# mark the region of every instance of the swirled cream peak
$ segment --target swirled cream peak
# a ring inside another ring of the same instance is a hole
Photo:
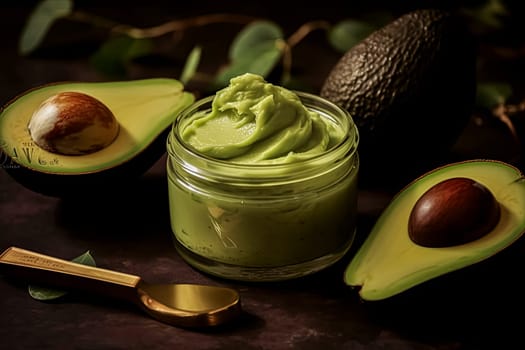
[[[181,135],[184,141],[200,153],[215,158],[240,163],[288,163],[312,157],[328,150],[344,137],[344,132],[330,120],[306,108],[294,92],[267,82],[259,75],[247,73],[231,79],[229,85],[215,94],[210,111],[197,113],[184,125]]]

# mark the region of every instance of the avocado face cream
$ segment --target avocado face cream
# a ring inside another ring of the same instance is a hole
[[[171,223],[179,253],[188,263],[205,272],[225,278],[250,281],[268,281],[295,278],[318,271],[336,262],[347,252],[354,238],[357,207],[358,133],[349,114],[335,105],[314,95],[290,91],[266,82],[262,77],[252,74],[245,74],[232,79],[229,86],[208,97],[196,102],[179,115],[168,138],[167,147],[169,156],[167,165]]]

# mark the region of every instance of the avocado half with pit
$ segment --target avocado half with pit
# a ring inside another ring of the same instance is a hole
[[[358,288],[361,299],[370,301],[386,299],[437,277],[482,261],[503,250],[521,237],[525,231],[525,178],[518,169],[504,162],[491,160],[471,160],[446,165],[431,171],[416,179],[397,194],[381,214],[364,242],[345,270],[344,280],[347,285]]]
[[[182,83],[177,80],[164,78],[152,78],[139,80],[108,82],[67,82],[50,84],[29,90],[4,106],[0,113],[0,145],[3,159],[2,166],[13,178],[31,190],[53,196],[62,196],[95,193],[116,187],[144,173],[165,153],[165,139],[172,123],[180,111],[194,101],[194,95],[185,91]]]

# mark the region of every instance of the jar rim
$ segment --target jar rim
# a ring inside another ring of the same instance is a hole
[[[348,111],[332,102],[317,95],[300,91],[292,90],[301,100],[308,109],[318,112],[324,117],[329,117],[333,119],[335,113],[339,116],[335,122],[340,126],[343,122],[346,129],[344,137],[329,149],[323,152],[304,159],[300,159],[290,163],[242,163],[210,157],[195,150],[182,139],[178,131],[182,120],[213,101],[215,94],[204,97],[196,101],[182,110],[174,121],[166,144],[169,158],[179,157],[176,153],[174,147],[177,143],[177,150],[181,150],[194,161],[200,164],[208,164],[207,170],[225,168],[229,171],[228,175],[234,177],[236,173],[241,177],[252,175],[260,175],[260,173],[273,174],[272,176],[263,176],[267,180],[271,178],[280,178],[289,172],[288,169],[292,166],[297,176],[311,168],[317,169],[316,164],[322,165],[342,158],[355,156],[359,142],[359,133],[357,127]],[[191,172],[205,171],[189,165]],[[317,105],[313,106],[314,101]]]

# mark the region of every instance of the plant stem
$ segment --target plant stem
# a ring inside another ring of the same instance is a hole
[[[283,54],[282,62],[283,64],[283,68],[282,79],[283,83],[287,83],[291,77],[292,59],[292,48],[300,42],[308,35],[312,32],[316,30],[323,30],[328,31],[332,25],[328,21],[320,20],[316,21],[312,21],[305,23],[298,28],[285,42],[281,41],[277,42],[278,47],[282,50]]]
[[[182,31],[189,28],[219,23],[247,24],[259,18],[250,16],[224,13],[204,15],[177,20],[169,21],[159,25],[145,28],[139,28],[129,25],[122,24],[111,20],[88,13],[80,11],[75,11],[68,16],[69,19],[79,22],[90,24],[94,26],[108,29],[115,33],[123,34],[135,39],[154,38],[178,31]]]
[[[320,20],[312,21],[305,23],[298,28],[287,40],[288,46],[292,47],[296,45],[312,32],[316,30],[326,30],[326,31],[330,29],[331,25],[328,21]]]
[[[89,13],[81,11],[74,11],[68,17],[68,19],[79,22],[89,24],[93,26],[107,29],[114,33],[122,34],[134,39],[142,39],[159,37],[171,33],[180,32],[192,27],[196,27],[219,23],[248,24],[261,18],[251,16],[225,13],[211,14],[169,21],[152,27],[141,28],[116,22],[112,20]],[[315,20],[303,24],[286,40],[280,40],[275,43],[283,53],[283,67],[282,82],[288,82],[291,76],[292,60],[292,48],[302,41],[307,35],[316,30],[329,30],[331,25],[328,21],[322,20]]]
[[[512,136],[517,145],[521,145],[521,141],[519,137],[513,122],[510,116],[525,111],[525,100],[516,105],[507,105],[501,104],[493,110],[493,115],[505,124],[511,133]]]
[[[98,27],[107,29],[111,29],[121,24],[103,17],[98,16],[82,11],[74,11],[69,14],[66,18],[70,20],[82,23],[86,23],[91,25],[95,27]]]

